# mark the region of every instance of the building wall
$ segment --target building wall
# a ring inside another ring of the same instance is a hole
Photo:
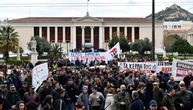
[[[151,24],[152,23],[112,23],[104,22],[106,23],[98,22],[92,22],[88,20],[86,21],[82,21],[67,23],[54,23],[46,24],[38,23],[34,24],[30,24],[26,23],[26,24],[13,23],[9,25],[15,26],[16,31],[19,33],[20,37],[19,41],[20,45],[23,49],[27,49],[27,43],[30,42],[31,36],[35,36],[33,30],[35,26],[41,27],[39,34],[41,38],[42,32],[42,27],[47,27],[47,35],[48,41],[53,41],[55,41],[51,43],[56,43],[61,44],[62,47],[67,49],[67,46],[69,50],[77,47],[77,44],[82,46],[82,43],[76,43],[83,39],[77,39],[77,37],[81,37],[82,35],[82,27],[87,27],[87,31],[85,29],[85,32],[89,32],[84,34],[85,35],[89,38],[90,38],[89,34],[91,34],[90,30],[88,30],[94,27],[97,27],[99,32],[95,32],[95,28],[93,33],[94,39],[93,43],[97,45],[95,47],[103,48],[105,49],[107,48],[107,44],[105,38],[106,34],[106,39],[111,39],[114,33],[118,35],[119,37],[119,32],[122,32],[127,34],[128,42],[130,41],[134,42],[135,39],[143,39],[146,37],[150,39],[151,42],[152,31]],[[155,44],[156,48],[163,48],[163,30],[162,23],[158,23],[160,24],[156,24],[155,31]],[[58,41],[58,32],[58,28],[56,27],[63,27],[63,33],[62,31],[63,37],[63,41]],[[69,40],[65,35],[67,35],[66,31],[67,29],[66,27],[70,28],[70,37],[70,41],[66,42],[66,40]],[[52,29],[56,29],[52,35],[50,32],[50,27],[55,27],[51,29],[54,30]],[[105,29],[104,28],[106,27],[110,27],[108,29],[109,33],[105,34]],[[135,36],[136,32],[137,34],[136,28],[139,32],[139,36]],[[78,36],[76,36],[77,31],[78,32]],[[55,38],[57,38],[57,39],[53,40]],[[98,40],[98,44],[97,42],[96,40]],[[79,29],[81,30],[76,30]],[[126,31],[127,28],[127,33]],[[96,36],[97,38],[94,37]]]
[[[163,29],[161,25],[157,26],[159,25],[155,26],[155,48],[163,48]],[[140,39],[149,38],[151,42],[152,40],[152,30],[151,26],[147,25],[143,26],[141,26],[140,29]]]
[[[29,43],[33,34],[33,28],[28,26],[20,26],[22,27],[18,26],[14,26],[15,30],[15,32],[18,32],[19,36],[19,43],[20,47],[22,47],[24,49],[28,49],[28,47],[27,43]]]

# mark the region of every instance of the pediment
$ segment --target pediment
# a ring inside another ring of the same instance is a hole
[[[87,12],[86,16],[74,19],[72,19],[72,22],[103,22],[103,19],[102,18],[98,18],[89,16],[88,12]]]

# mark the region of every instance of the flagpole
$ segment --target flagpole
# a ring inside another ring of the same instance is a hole
[[[88,4],[89,0],[87,0],[87,13],[88,11]]]
[[[88,0],[87,1],[87,13],[88,11]]]

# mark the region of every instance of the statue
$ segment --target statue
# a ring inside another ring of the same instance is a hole
[[[37,43],[34,37],[33,37],[30,43],[31,48],[32,52],[36,52],[36,49]]]

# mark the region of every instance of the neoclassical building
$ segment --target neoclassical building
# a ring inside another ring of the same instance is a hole
[[[129,42],[133,42],[139,39],[149,38],[151,41],[152,33],[152,27],[151,20],[149,20],[145,18],[135,18],[113,17],[91,17],[87,12],[87,15],[83,17],[32,17],[16,19],[10,20],[8,21],[9,25],[13,26],[15,29],[19,34],[19,41],[20,45],[23,49],[27,49],[27,43],[31,41],[30,40],[32,36],[38,36],[43,37],[52,43],[57,43],[61,44],[62,47],[68,49],[82,49],[83,46],[87,45],[91,45],[96,49],[101,48],[108,49],[108,41],[113,37],[117,35],[123,34]],[[155,30],[155,34],[156,40],[155,42],[156,48],[162,48],[163,42],[163,23],[160,21],[156,21]]]

